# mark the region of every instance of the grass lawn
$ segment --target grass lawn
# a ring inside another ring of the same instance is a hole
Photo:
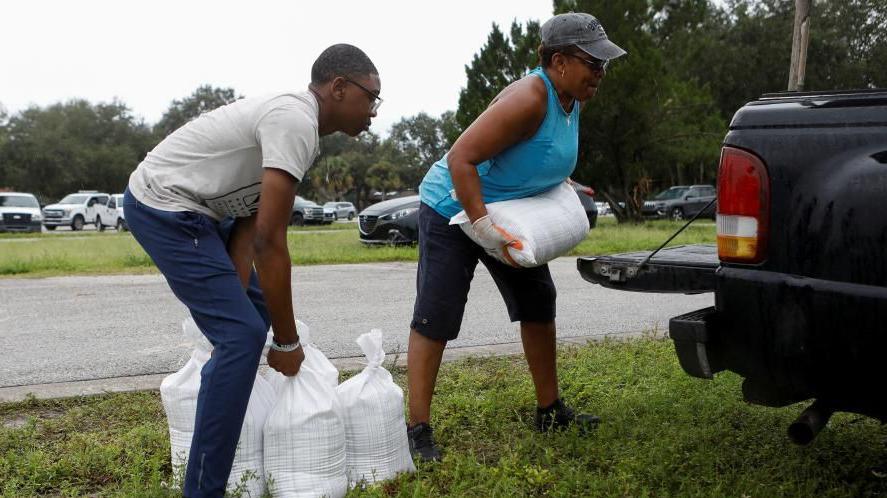
[[[0,276],[18,276],[41,277],[65,275],[148,273],[156,271],[153,263],[129,233],[112,232],[103,233],[89,232],[6,236],[0,239]],[[356,224],[341,224],[290,228],[288,238],[292,261],[294,265],[405,261],[417,261],[417,247],[365,247],[360,243]],[[655,248],[682,225],[668,221],[654,221],[636,225],[618,225],[613,218],[601,218],[596,229],[591,231],[587,239],[572,251],[571,255],[607,254],[611,253]],[[701,223],[697,222],[678,237],[672,244],[711,243],[715,242],[715,226],[709,222]]]
[[[20,232],[4,232],[0,233],[0,240],[5,239],[20,239],[43,238],[49,239],[71,237],[111,237],[128,234],[127,232],[119,233],[114,229],[107,228],[102,232],[87,229],[82,231],[74,232],[68,229],[60,229],[49,232],[32,233]],[[343,223],[337,223],[316,225],[290,226],[288,230],[297,232],[306,231],[356,230],[356,223]]]
[[[802,406],[774,409],[752,406],[741,401],[738,376],[721,373],[713,382],[688,377],[679,368],[670,341],[646,340],[607,342],[560,350],[561,382],[565,398],[577,407],[601,415],[604,421],[597,432],[584,438],[573,431],[550,435],[535,434],[530,428],[533,403],[532,388],[522,357],[471,359],[442,366],[432,422],[446,454],[443,463],[420,466],[418,472],[375,487],[352,490],[348,497],[425,497],[448,496],[481,497],[620,497],[673,496],[677,497],[884,496],[887,492],[887,477],[869,468],[885,463],[887,428],[863,416],[838,413],[811,447],[794,447],[784,433]],[[0,406],[0,493],[4,496],[176,496],[164,486],[171,480],[166,422],[156,391],[51,401],[30,401]],[[404,386],[403,371],[396,371],[396,381]]]

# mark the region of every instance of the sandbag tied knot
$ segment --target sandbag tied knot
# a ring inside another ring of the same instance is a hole
[[[381,329],[373,329],[369,332],[361,335],[356,340],[362,351],[366,357],[368,362],[367,366],[375,368],[381,366],[385,358],[385,354],[383,346],[383,337]]]

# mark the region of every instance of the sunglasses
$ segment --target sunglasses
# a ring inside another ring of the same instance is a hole
[[[583,62],[593,71],[598,72],[605,70],[609,64],[609,60],[591,59],[586,59],[582,57],[569,53],[562,53],[563,54],[575,58]]]
[[[343,77],[346,81],[353,84],[365,92],[371,98],[370,113],[376,113],[381,105],[383,101],[383,99],[362,85],[346,77]]]

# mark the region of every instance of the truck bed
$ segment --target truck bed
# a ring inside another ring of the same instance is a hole
[[[661,250],[641,268],[641,264],[653,251],[646,251],[600,256],[579,257],[577,261],[578,270],[584,279],[590,282],[614,289],[641,292],[696,294],[715,291],[715,273],[719,265],[716,245],[706,244],[677,246]]]

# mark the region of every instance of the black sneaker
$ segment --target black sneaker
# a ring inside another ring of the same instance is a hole
[[[433,437],[433,431],[430,425],[426,423],[421,423],[409,428],[408,426],[407,431],[410,451],[413,458],[426,462],[436,462],[441,460],[441,454],[440,450],[435,443]]]
[[[557,399],[553,404],[545,408],[537,408],[535,419],[535,427],[538,432],[548,432],[554,430],[562,430],[574,424],[581,433],[585,434],[595,429],[600,422],[600,418],[596,416],[588,414],[580,414],[576,415],[572,409],[563,403],[562,399]]]

